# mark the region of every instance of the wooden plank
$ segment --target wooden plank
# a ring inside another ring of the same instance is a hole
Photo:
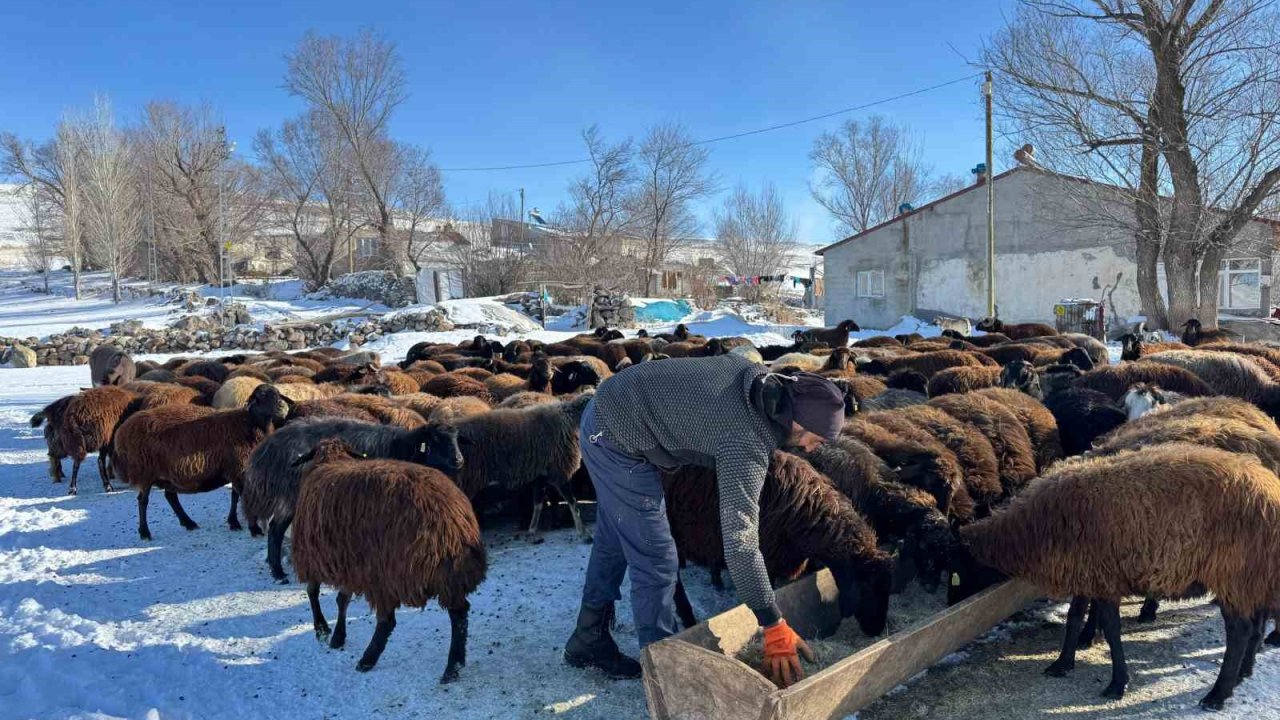
[[[651,718],[655,720],[699,720],[760,718],[775,691],[773,684],[743,663],[717,652],[673,638],[649,645],[643,652],[641,659],[646,697]]]
[[[880,641],[777,694],[777,720],[791,720],[825,718],[842,718],[866,706],[891,689],[982,634],[1041,595],[1033,586],[1020,581],[1010,581],[990,589]]]

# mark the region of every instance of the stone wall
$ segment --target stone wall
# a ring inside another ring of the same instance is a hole
[[[378,317],[320,323],[291,323],[280,326],[239,325],[231,327],[202,327],[198,321],[182,322],[181,326],[159,329],[143,328],[137,320],[113,324],[108,332],[78,328],[44,338],[0,338],[0,361],[10,361],[15,354],[14,347],[23,347],[34,352],[38,365],[87,365],[89,355],[98,345],[107,344],[120,348],[131,355],[157,353],[200,353],[215,350],[257,351],[288,351],[323,346],[345,339],[354,347],[376,340],[387,334],[404,331],[434,332],[452,330],[453,326],[442,311],[435,308],[427,308],[419,312],[399,312],[386,321]]]

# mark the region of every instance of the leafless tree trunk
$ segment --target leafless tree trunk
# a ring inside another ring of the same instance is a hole
[[[557,211],[554,224],[559,232],[551,241],[547,261],[548,277],[574,284],[598,283],[610,287],[627,284],[634,274],[634,266],[624,259],[626,236],[636,224],[632,208],[637,179],[634,166],[632,144],[629,139],[610,146],[595,125],[581,133],[591,161],[591,167],[585,174],[572,180],[569,186],[569,202]]]
[[[131,149],[114,123],[110,101],[102,96],[95,98],[94,107],[85,124],[84,143],[84,172],[87,226],[92,230],[91,241],[87,246],[88,254],[95,264],[110,273],[113,303],[122,301],[121,280],[132,264],[136,255],[141,209]]]
[[[372,225],[377,231],[383,248],[392,247],[394,230],[392,190],[396,184],[386,164],[394,161],[394,145],[387,135],[387,125],[393,112],[405,98],[405,78],[394,44],[366,30],[352,40],[308,34],[287,58],[285,89],[328,117],[347,150],[346,154],[366,196]]]
[[[796,247],[794,222],[788,217],[781,197],[772,183],[764,185],[759,193],[753,193],[744,186],[740,186],[727,198],[715,217],[717,250],[735,274],[747,276],[773,275],[787,268]],[[748,299],[758,301],[763,293],[763,286],[748,286],[746,290]]]
[[[462,214],[458,221],[450,223],[467,241],[453,246],[450,251],[452,264],[460,271],[466,296],[471,297],[501,295],[525,289],[521,284],[528,279],[535,260],[525,248],[514,245],[494,242],[494,220],[513,222],[519,218],[519,210],[509,195],[490,194],[485,205]]]
[[[1151,324],[1178,323],[1195,316],[1207,325],[1216,324],[1220,261],[1249,221],[1276,199],[1280,183],[1280,45],[1280,20],[1267,0],[1024,0],[1015,20],[986,50],[985,62],[1000,74],[1001,103],[1014,132],[1054,151],[1043,155],[1049,166],[1123,186],[1133,206],[1125,222],[1137,241],[1139,294]],[[1169,292],[1167,315],[1155,286],[1156,263],[1163,256]]]
[[[76,300],[81,299],[81,275],[85,258],[85,210],[86,202],[82,163],[84,153],[82,149],[83,131],[75,120],[65,119],[59,125],[56,144],[62,201],[62,241],[63,251],[68,260],[73,279],[73,295]]]
[[[816,140],[809,156],[821,176],[811,190],[816,201],[829,211],[847,233],[858,233],[899,214],[898,207],[904,203],[918,203],[931,189],[941,196],[965,184],[963,179],[950,175],[935,181],[930,178],[931,170],[923,161],[921,147],[910,138],[908,131],[878,116],[873,116],[864,124],[854,120],[847,121],[837,132],[824,133]]]
[[[716,178],[705,168],[710,153],[703,147],[695,144],[678,125],[664,124],[653,127],[639,145],[636,158],[639,178],[633,209],[636,224],[644,241],[642,270],[645,274],[644,290],[646,294],[655,294],[662,267],[672,252],[688,244],[699,230],[699,222],[691,206],[716,190]]]
[[[30,236],[24,249],[24,256],[30,269],[42,275],[45,294],[50,292],[50,273],[55,269],[58,256],[58,247],[55,220],[56,210],[45,193],[40,192],[38,187],[28,186],[20,190],[22,206],[21,210],[27,231]]]
[[[403,237],[403,242],[397,242],[398,248],[402,248],[404,257],[416,272],[422,270],[425,263],[442,249],[436,246],[437,236],[429,225],[430,221],[440,218],[446,203],[444,188],[439,170],[431,161],[429,152],[417,147],[397,144],[393,178],[394,182],[390,196],[397,220],[396,235]],[[401,254],[397,252],[397,261]]]

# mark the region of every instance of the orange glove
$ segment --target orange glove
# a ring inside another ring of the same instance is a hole
[[[815,662],[814,654],[806,642],[791,629],[785,620],[781,620],[775,624],[763,629],[764,658],[761,672],[779,687],[784,688],[804,678],[804,673],[799,661],[797,650],[809,662]]]

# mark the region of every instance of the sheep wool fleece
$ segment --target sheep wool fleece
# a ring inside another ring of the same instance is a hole
[[[780,618],[759,545],[759,500],[772,452],[784,442],[789,431],[774,424],[751,398],[754,382],[767,372],[766,368],[738,355],[728,354],[709,358],[674,359],[637,365],[602,382],[593,402],[595,418],[604,437],[624,453],[641,458],[660,468],[672,469],[684,465],[706,466],[716,471],[725,562],[741,601],[754,611],[761,625],[770,625]],[[585,447],[589,438],[580,438]]]

